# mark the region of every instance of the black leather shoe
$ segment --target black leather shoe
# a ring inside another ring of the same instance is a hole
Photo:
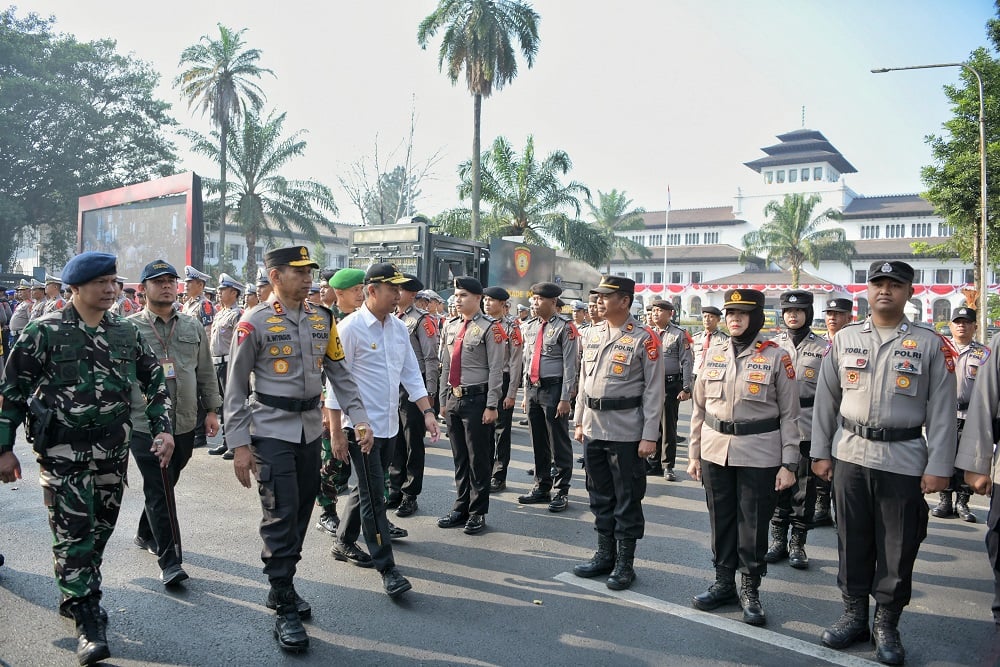
[[[652,464],[647,461],[646,466],[646,475],[649,476],[660,477],[664,475],[664,470],[662,466],[658,464]]]
[[[464,529],[464,533],[470,535],[477,534],[483,531],[486,526],[485,518],[483,515],[474,513],[469,516]]]
[[[469,517],[468,513],[464,513],[457,511],[453,511],[448,514],[440,518],[437,523],[440,528],[452,528],[464,525],[467,521]]]
[[[398,508],[401,503],[402,499],[402,494],[390,494],[388,498],[386,499],[385,504],[386,509],[393,509]]]
[[[359,548],[356,543],[346,544],[336,540],[331,548],[331,553],[337,560],[341,561],[350,562],[360,567],[371,568],[373,564],[371,557]]]
[[[519,504],[536,504],[549,503],[552,499],[550,491],[546,490],[542,490],[536,487],[528,494],[520,496],[517,498]]]
[[[404,518],[415,514],[418,509],[418,504],[415,497],[404,495],[395,513],[399,517]]]
[[[411,583],[399,573],[398,568],[392,567],[382,573],[383,584],[386,592],[390,597],[395,599],[404,593],[412,589]]]
[[[506,489],[506,482],[503,480],[495,478],[492,478],[490,482],[490,488],[491,492],[500,492]]]
[[[138,547],[145,550],[154,555],[157,555],[157,546],[155,542],[152,538],[148,539],[144,539],[137,535],[133,538],[133,543]]]
[[[667,468],[664,473],[664,479],[669,482],[676,482],[677,480],[676,475],[673,468]]]
[[[167,567],[161,571],[160,578],[164,586],[171,587],[177,586],[182,582],[188,579],[189,575],[184,570],[179,563]]]
[[[566,510],[568,506],[568,501],[566,493],[557,493],[556,495],[551,501],[548,506],[548,511],[555,513],[561,512]]]
[[[527,419],[521,419],[523,420],[519,420],[519,425],[525,426],[529,425],[527,424],[529,423]]]
[[[336,512],[335,508],[331,508],[331,509],[324,511],[319,518],[316,524],[317,529],[326,533],[331,536],[335,536],[340,523],[340,519]]]
[[[300,619],[305,620],[311,617],[311,605],[303,599],[297,592],[294,593],[296,606]],[[277,610],[277,604],[276,595],[273,587],[269,592],[266,602],[266,607],[273,610]]]
[[[233,460],[234,458],[234,451],[232,450],[227,450],[226,452],[222,454],[222,459],[225,460]]]
[[[395,525],[391,522],[389,522],[389,536],[391,540],[395,540],[402,539],[408,537],[408,531]]]
[[[208,449],[207,452],[210,455],[221,455],[225,453],[228,449],[226,444],[223,443],[215,447]]]

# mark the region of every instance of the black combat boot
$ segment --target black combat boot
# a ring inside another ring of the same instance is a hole
[[[954,511],[952,501],[952,492],[950,490],[946,491],[940,492],[939,497],[939,503],[931,511],[932,515],[939,518],[947,518],[953,515]]]
[[[761,578],[759,575],[751,575],[743,574],[741,588],[739,598],[740,604],[743,610],[743,620],[745,623],[757,626],[763,626],[766,622],[766,617],[759,598],[759,589]]]
[[[290,586],[280,588],[275,590],[275,599],[277,603],[276,616],[276,621],[273,633],[281,648],[293,652],[300,652],[306,650],[309,645],[309,639],[299,615],[294,588]]]
[[[831,509],[831,496],[828,489],[823,493],[817,493],[816,501],[812,526],[827,526],[833,524]]]
[[[970,494],[966,492],[960,491],[956,493],[955,511],[961,520],[972,523],[977,523],[977,516],[971,512],[968,506],[968,503],[970,499]]]
[[[782,560],[788,556],[788,526],[780,526],[772,523],[770,532],[772,540],[764,557],[764,560],[769,563],[776,563]]]
[[[903,665],[905,658],[905,651],[902,645],[898,629],[898,623],[901,612],[891,610],[880,605],[876,605],[872,631],[872,640],[875,647],[875,657],[881,663],[891,665]]]
[[[706,591],[692,598],[692,605],[697,609],[704,611],[711,611],[726,604],[733,604],[738,602],[738,596],[735,581],[735,571],[722,567],[716,567],[716,580]]]
[[[80,665],[91,665],[111,657],[106,637],[106,624],[101,622],[99,602],[96,597],[91,596],[70,605],[69,610],[76,623],[78,638],[77,657]]]
[[[844,613],[833,625],[822,633],[821,640],[823,645],[835,649],[845,649],[857,642],[866,641],[871,637],[868,626],[869,608],[869,599],[868,595],[860,596],[853,596],[844,594],[842,598],[844,603]]]
[[[805,550],[807,538],[807,530],[800,528],[792,528],[788,548],[788,556],[790,566],[797,569],[807,569],[809,565],[809,560]]]
[[[292,589],[294,594],[296,604],[296,608],[302,621],[311,618],[311,605],[306,601],[296,592],[293,585]],[[277,598],[276,589],[271,588],[266,600],[266,608],[276,610],[278,605]]]
[[[615,557],[616,545],[613,536],[598,533],[598,549],[588,562],[575,565],[572,572],[579,577],[588,578],[611,573],[615,565]]]
[[[635,580],[636,576],[633,567],[634,556],[636,544],[636,539],[623,539],[618,542],[618,550],[614,568],[607,580],[606,585],[609,589],[616,590],[624,590],[629,588]]]

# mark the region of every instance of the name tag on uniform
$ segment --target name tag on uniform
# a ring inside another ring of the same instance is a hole
[[[163,369],[165,377],[169,379],[176,379],[176,371],[173,359],[167,358],[163,358],[158,361]]]

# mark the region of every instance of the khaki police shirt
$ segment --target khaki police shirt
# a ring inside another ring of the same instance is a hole
[[[355,424],[369,422],[356,385],[343,360],[344,354],[331,312],[305,302],[297,310],[289,310],[273,294],[271,299],[245,312],[239,323],[231,346],[224,407],[227,446],[231,449],[249,444],[252,436],[276,438],[291,443],[309,442],[320,437],[322,430],[320,407],[299,413],[264,405],[254,397],[254,392],[291,399],[312,399],[321,395],[325,377],[332,383],[338,402]]]
[[[560,401],[570,401],[576,395],[580,364],[580,339],[581,335],[573,322],[557,313],[545,321],[539,366],[539,378],[560,378],[563,382],[560,395]],[[522,361],[522,371],[524,386],[528,385],[539,333],[542,329],[543,321],[538,316],[527,321],[522,327],[524,338]]]
[[[579,387],[574,414],[577,424],[582,426],[584,435],[593,439],[622,442],[655,441],[658,437],[664,402],[663,364],[659,337],[651,328],[643,327],[631,314],[614,336],[607,321],[590,327],[581,340],[583,349],[580,372]],[[595,410],[586,406],[588,398],[625,398],[642,397],[642,402],[638,407],[620,410]]]
[[[19,334],[31,319],[31,314],[34,302],[30,300],[26,300],[19,303],[16,307],[11,317],[9,326],[12,333]]]
[[[198,400],[199,392],[206,410],[218,411],[222,404],[219,388],[204,328],[192,317],[173,311],[167,321],[145,309],[127,318],[140,332],[143,338],[162,365],[166,358],[172,362],[176,378],[166,377],[165,382],[171,401],[170,415],[175,434],[183,434],[193,431],[197,427]],[[148,422],[143,417],[146,401],[138,386],[132,388],[132,420],[135,430],[149,434]]]
[[[501,409],[503,372],[506,352],[507,335],[503,325],[479,311],[470,320],[462,341],[460,386],[488,384],[486,406]],[[448,319],[443,326],[439,356],[441,366],[439,403],[443,407],[452,391],[449,381],[452,354],[454,350],[456,337],[461,330],[464,322],[463,317],[459,316]]]
[[[955,411],[956,382],[950,344],[934,331],[914,323],[904,317],[884,343],[870,320],[847,325],[837,333],[822,363],[813,416],[811,456],[817,459],[834,458],[870,468],[911,476],[933,475],[945,477],[953,474],[957,434]],[[841,427],[840,417],[873,428],[902,428],[926,426],[926,436],[895,442],[869,440]]]
[[[985,364],[992,353],[990,348],[974,340],[963,348],[959,348],[952,338],[952,344],[958,354],[956,364],[957,398],[958,406],[957,418],[964,419],[967,415],[967,409],[962,409],[961,405],[968,405],[971,399],[976,379],[981,366]]]
[[[705,354],[706,349],[717,341],[727,341],[729,338],[728,334],[717,328],[710,336],[708,331],[704,329],[693,336],[692,344],[692,348],[694,352],[693,373],[695,375],[699,374],[704,362]],[[708,338],[708,345],[706,345],[706,338]]]
[[[714,341],[706,352],[704,364],[694,384],[689,458],[705,460],[720,465],[766,468],[788,463],[798,463],[800,459],[798,418],[800,409],[795,370],[789,353],[761,333],[741,352],[736,355],[732,339]],[[745,435],[730,435],[718,432],[705,422],[707,414],[721,421],[743,423],[779,418],[779,428],[770,432]]]
[[[686,330],[672,323],[668,323],[667,327],[658,331],[662,341],[662,349],[664,361],[664,375],[682,375],[683,387],[692,387],[693,378],[694,356],[692,346],[692,338]]]
[[[408,329],[411,345],[417,359],[419,369],[425,383],[425,387],[429,397],[437,395],[440,369],[438,358],[438,352],[440,341],[440,332],[435,318],[426,311],[412,305],[399,316]]]
[[[233,308],[222,307],[216,312],[212,324],[210,336],[211,355],[217,357],[228,356],[234,334],[244,310],[235,304]]]
[[[508,389],[506,399],[515,400],[523,370],[523,363],[524,359],[523,346],[524,341],[519,319],[512,316],[506,316],[501,321],[507,334],[507,361],[504,367],[504,372],[509,378]]]
[[[812,432],[813,410],[813,404],[822,360],[829,346],[828,340],[810,331],[796,346],[792,337],[787,331],[783,331],[775,340],[778,344],[790,354],[795,369],[799,390],[799,399],[801,408],[799,416],[799,425],[800,437],[802,441],[810,441]]]
[[[993,353],[984,359],[979,367],[965,422],[955,461],[956,468],[981,474],[990,474],[995,483],[1000,483],[1000,466],[997,461],[1000,448],[993,448],[998,436],[994,422],[997,418],[1000,407],[1000,355]],[[996,334],[990,342],[989,348],[995,351],[1000,343],[1000,334]]]
[[[189,300],[183,304],[182,312],[197,319],[206,329],[211,328],[216,311],[213,304],[203,293],[197,297]]]

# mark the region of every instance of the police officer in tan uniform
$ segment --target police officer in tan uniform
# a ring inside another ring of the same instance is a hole
[[[752,625],[765,625],[766,617],[759,598],[759,585],[768,568],[765,558],[768,522],[775,508],[777,492],[793,486],[800,458],[799,395],[794,365],[788,352],[762,334],[764,322],[764,294],[755,289],[726,291],[724,308],[731,339],[714,343],[706,352],[705,362],[695,383],[688,472],[695,480],[704,482],[711,526],[712,549],[717,581],[705,592],[691,599],[694,607],[705,611],[738,601],[743,610],[743,621]],[[734,579],[739,567],[742,581],[738,596]]]
[[[954,310],[951,322],[951,339],[958,357],[956,364],[956,375],[958,391],[958,409],[957,418],[958,438],[961,439],[966,420],[967,412],[975,383],[981,365],[985,364],[991,353],[990,348],[973,339],[977,330],[977,310],[963,306]],[[930,511],[935,517],[946,518],[956,515],[964,521],[976,524],[977,518],[970,510],[968,505],[972,490],[964,481],[964,471],[956,468],[949,488],[941,492],[938,505]],[[954,506],[952,502],[953,490],[956,495]]]
[[[721,330],[718,326],[722,316],[722,311],[713,306],[704,306],[702,310],[702,316],[703,330],[693,336],[692,347],[694,354],[693,375],[697,376],[704,362],[705,352],[716,340],[720,339],[724,341],[729,339],[728,334]]]
[[[809,561],[805,549],[808,530],[812,522],[815,508],[815,479],[811,472],[810,448],[813,406],[821,362],[828,346],[827,342],[812,331],[810,325],[814,317],[812,293],[793,289],[780,295],[780,303],[785,330],[774,339],[792,358],[798,383],[800,412],[799,422],[801,458],[798,462],[795,485],[779,492],[771,527],[772,541],[765,556],[767,563],[777,563],[787,557],[791,566],[797,569],[808,569]],[[791,525],[791,536],[789,540],[789,525]]]
[[[651,302],[651,324],[662,340],[662,352],[664,368],[665,393],[660,435],[654,455],[647,460],[647,474],[662,475],[666,481],[677,481],[674,471],[678,441],[677,426],[680,403],[691,398],[694,359],[691,336],[687,331],[672,322],[674,307],[671,302],[661,299]]]
[[[913,564],[927,528],[928,507],[923,495],[945,489],[954,469],[957,431],[955,413],[955,362],[950,344],[932,329],[908,321],[903,310],[912,294],[913,267],[901,261],[880,261],[870,265],[867,296],[872,311],[867,321],[847,326],[836,335],[822,365],[814,406],[812,452],[814,474],[832,481],[838,517],[839,585],[844,599],[844,613],[822,636],[822,643],[832,648],[843,648],[868,639],[869,594],[877,601],[872,631],[878,660],[887,664],[903,664],[905,654],[897,628],[900,614],[911,598]]]
[[[571,410],[571,401],[576,394],[579,371],[578,332],[574,323],[557,311],[556,302],[563,290],[555,283],[542,282],[531,286],[531,301],[538,315],[524,325],[523,365],[524,405],[528,419],[534,458],[535,482],[531,492],[518,498],[519,504],[534,504],[547,503],[549,511],[560,512],[566,510],[573,469],[573,452],[569,434],[568,418]],[[551,494],[553,487],[557,490],[554,498]],[[553,463],[556,475],[552,475]]]
[[[293,580],[319,485],[321,422],[320,404],[324,377],[332,383],[340,406],[347,411],[354,424],[360,447],[367,453],[373,446],[372,432],[355,383],[343,361],[344,355],[331,312],[305,302],[312,283],[312,268],[319,268],[303,245],[272,250],[265,254],[265,268],[274,291],[268,301],[245,313],[238,325],[231,348],[227,390],[224,402],[227,446],[234,451],[234,471],[240,483],[250,489],[252,477],[256,479],[263,515],[259,530],[264,544],[261,558],[271,586],[267,606],[278,610],[274,634],[283,649],[300,652],[310,644],[300,619],[312,615],[309,605],[296,593]]]
[[[219,279],[219,292],[220,304],[213,321],[209,338],[212,357],[218,379],[219,391],[224,397],[225,391],[230,347],[237,326],[243,313],[243,309],[239,304],[240,293],[245,289],[244,285],[225,273],[221,273]],[[231,460],[233,456],[224,441],[216,447],[208,450],[209,455],[222,455],[224,459]]]
[[[494,441],[493,462],[490,483],[491,492],[501,492],[506,486],[506,479],[511,453],[511,433],[514,410],[523,360],[523,339],[519,321],[510,316],[506,308],[509,303],[510,295],[504,288],[497,286],[485,287],[483,303],[486,314],[496,320],[504,327],[507,336],[506,359],[504,366],[502,392],[503,398],[494,432]]]
[[[604,320],[588,328],[582,341],[583,351],[575,412],[576,425],[573,439],[583,443],[590,505],[595,517],[598,547],[590,561],[576,565],[573,570],[575,575],[588,578],[611,573],[605,584],[612,590],[628,589],[635,580],[633,563],[637,539],[643,538],[645,522],[641,504],[646,488],[643,459],[653,453],[660,425],[664,388],[660,339],[653,330],[640,324],[630,313],[634,298],[635,281],[621,276],[605,276],[595,290]]]
[[[484,288],[477,279],[468,276],[455,278],[453,296],[457,315],[448,319],[443,328],[439,357],[441,362],[440,403],[454,457],[457,495],[452,511],[438,520],[438,527],[449,528],[464,525],[464,532],[471,535],[481,533],[485,528],[485,516],[489,510],[490,479],[493,462],[493,432],[502,399],[502,385],[507,335],[502,325],[480,311]]]

